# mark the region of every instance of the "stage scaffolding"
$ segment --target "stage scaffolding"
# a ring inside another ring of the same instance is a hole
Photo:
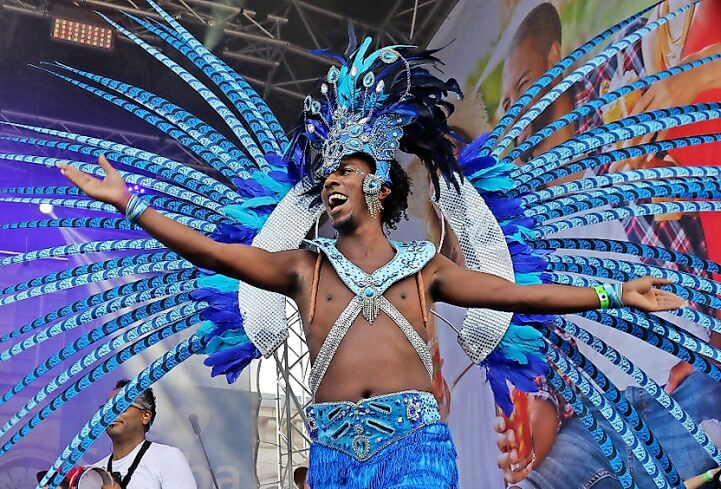
[[[314,49],[330,48],[341,52],[346,48],[348,24],[352,24],[359,39],[371,35],[376,46],[392,44],[407,44],[425,47],[458,0],[382,0],[372,3],[373,8],[360,8],[361,2],[339,2],[335,0],[156,0],[159,5],[197,35],[211,50],[239,72],[275,110],[281,121],[294,122],[297,109],[306,95],[314,89],[317,79],[335,61],[312,53]],[[51,19],[53,15],[53,4],[61,4],[101,12],[119,20],[126,14],[159,19],[159,15],[143,0],[0,0],[0,15]],[[0,35],[0,47],[10,45],[17,24],[10,24]],[[153,37],[128,22],[122,22],[134,33],[152,44],[159,44]],[[130,42],[121,34],[119,42]]]
[[[305,407],[309,405],[312,398],[308,386],[308,378],[310,371],[309,353],[305,343],[301,320],[296,305],[291,301],[287,301],[287,309],[289,313],[289,338],[274,355],[277,373],[276,419],[278,451],[278,488],[291,489],[295,487],[293,479],[293,472],[296,467],[303,465],[307,466],[309,447],[309,440],[306,429]]]

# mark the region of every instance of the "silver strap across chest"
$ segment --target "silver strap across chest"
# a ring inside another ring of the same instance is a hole
[[[355,320],[360,314],[363,308],[363,299],[357,295],[350,302],[333,325],[321,347],[309,374],[309,385],[313,398],[342,340]],[[420,336],[415,329],[393,304],[381,295],[377,300],[380,310],[387,314],[399,327],[411,344],[419,356],[430,377],[434,373],[430,351],[426,343]]]
[[[428,374],[432,377],[433,369],[430,352],[426,343],[410,323],[392,303],[382,295],[389,285],[419,271],[434,254],[435,249],[424,250],[415,261],[404,260],[406,270],[400,273],[383,274],[388,267],[383,267],[372,274],[360,278],[358,272],[363,273],[340,254],[335,247],[329,247],[327,241],[319,248],[324,252],[344,283],[356,294],[336,320],[324,341],[312,366],[309,378],[309,385],[313,398],[341,342],[356,319],[361,313],[371,325],[381,310],[400,328],[419,356]],[[397,264],[404,248],[394,243],[398,253],[389,264]],[[356,275],[357,280],[353,284],[343,272],[349,271],[351,276]],[[375,292],[371,295],[364,293],[371,286]]]

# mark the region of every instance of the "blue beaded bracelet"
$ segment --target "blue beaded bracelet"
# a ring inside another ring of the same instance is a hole
[[[137,225],[137,221],[143,212],[148,208],[148,204],[136,195],[132,195],[127,204],[125,213],[126,219],[132,223]]]

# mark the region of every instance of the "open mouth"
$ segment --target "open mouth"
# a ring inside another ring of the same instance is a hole
[[[348,198],[346,195],[336,192],[335,192],[329,196],[328,201],[328,205],[331,211],[332,212],[347,202]]]

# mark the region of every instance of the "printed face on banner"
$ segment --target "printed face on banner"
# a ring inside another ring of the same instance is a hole
[[[462,1],[430,47],[442,46],[455,40],[439,54],[449,68],[445,73],[464,82],[465,101],[458,104],[450,125],[471,139],[492,127],[542,74],[584,42],[624,18],[648,6],[648,2],[614,0],[609,2],[556,0],[551,2],[486,1],[481,15],[477,1]],[[507,437],[513,430],[512,442],[506,444],[502,452],[519,451],[520,440],[535,439],[536,454],[523,460],[505,458],[500,469],[495,465],[500,453],[493,427],[497,421],[491,396],[477,372],[463,356],[450,329],[440,324],[432,338],[435,366],[442,371],[434,383],[444,416],[451,426],[458,447],[461,487],[504,487],[503,476],[517,487],[574,488],[589,485],[592,475],[608,470],[608,463],[572,408],[539,379],[539,394],[524,402],[523,412],[504,420],[503,434]],[[512,149],[561,116],[619,88],[675,66],[721,52],[721,2],[701,2],[599,65],[558,97],[513,141]],[[582,110],[576,118],[515,159],[514,164],[525,165],[549,149],[592,129],[625,118],[670,107],[721,101],[721,61],[672,77],[647,89],[635,90],[593,110]],[[674,214],[606,223],[578,230],[569,236],[624,240],[673,249],[721,262],[721,217],[711,214]],[[583,322],[583,326],[628,357],[662,386],[666,384],[678,402],[706,427],[717,424],[718,413],[711,407],[721,401],[721,387],[675,357],[661,353],[629,335]],[[658,167],[718,164],[721,144],[715,143],[689,148],[676,148],[591,168],[579,173],[563,174],[548,186],[580,178]],[[687,436],[670,423],[654,426],[655,405],[645,417],[684,479],[703,472],[706,455],[697,442],[680,443]],[[721,133],[721,122],[711,120],[596,148],[594,154],[692,135]],[[595,362],[620,390],[631,387],[627,394],[632,404],[644,398],[631,379],[582,344],[581,352]],[[624,27],[603,45],[616,41],[689,2],[685,0],[669,0]],[[464,313],[439,304],[436,310],[459,326]],[[710,333],[683,321],[674,320],[680,327],[707,341]],[[641,488],[646,482],[641,465],[632,460]],[[565,72],[563,77],[589,59],[588,55]],[[716,309],[700,308],[703,313],[718,317]],[[447,241],[444,252],[453,253],[453,240]],[[548,86],[535,96],[531,105],[548,92]],[[468,114],[488,114],[487,122]],[[553,449],[537,451],[545,444]],[[533,458],[532,469],[524,463]],[[704,400],[693,392],[704,392]],[[435,227],[428,236],[437,236]],[[664,200],[649,199],[647,204]],[[560,75],[550,86],[562,80]]]

